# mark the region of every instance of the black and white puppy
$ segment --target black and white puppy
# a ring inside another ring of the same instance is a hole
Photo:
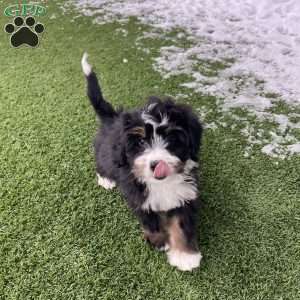
[[[156,97],[150,97],[148,102],[143,108],[130,111],[117,111],[103,98],[96,75],[87,61],[87,54],[85,53],[82,59],[82,68],[87,80],[87,93],[90,101],[101,121],[102,125],[96,136],[95,145],[96,168],[99,185],[107,189],[113,189],[116,185],[126,198],[128,205],[132,210],[139,220],[143,229],[145,239],[157,248],[166,251],[169,263],[181,270],[188,271],[199,266],[202,257],[197,247],[196,219],[198,196],[197,178],[198,156],[202,129],[197,117],[188,106],[175,104],[169,97],[163,101]]]

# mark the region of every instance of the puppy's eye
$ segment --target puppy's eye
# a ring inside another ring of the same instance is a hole
[[[168,133],[167,138],[169,142],[170,143],[175,144],[185,144],[187,142],[187,138],[185,133],[183,131],[177,130],[173,130]]]
[[[139,145],[140,146],[146,145],[145,144],[145,140],[143,139],[139,139],[139,143],[138,141]]]

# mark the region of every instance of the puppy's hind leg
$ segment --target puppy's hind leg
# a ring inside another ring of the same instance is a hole
[[[112,180],[109,179],[105,177],[103,177],[99,174],[97,172],[97,181],[98,185],[103,187],[104,188],[109,190],[114,188],[116,185],[116,183]]]

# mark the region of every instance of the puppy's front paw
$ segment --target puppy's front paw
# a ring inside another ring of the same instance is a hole
[[[97,172],[97,179],[98,185],[104,187],[106,189],[113,189],[116,185],[117,184],[113,181],[107,178],[103,177],[101,177]]]
[[[179,270],[184,271],[192,271],[192,269],[199,267],[202,256],[200,252],[189,253],[180,251],[178,250],[170,250],[167,254],[170,265],[177,267]]]

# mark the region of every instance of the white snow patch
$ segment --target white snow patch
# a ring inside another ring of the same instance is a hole
[[[295,143],[297,144],[289,145],[288,147],[288,151],[292,154],[300,153],[300,143]]]
[[[291,107],[298,107],[300,103],[300,0],[203,0],[199,1],[189,0],[132,0],[128,1],[114,0],[73,0],[65,2],[64,8],[68,8],[73,5],[84,15],[93,17],[95,23],[102,24],[116,20],[126,22],[130,16],[135,16],[142,22],[165,32],[181,28],[187,33],[178,33],[174,39],[186,38],[192,42],[188,49],[176,46],[161,47],[160,56],[154,60],[154,68],[166,78],[176,75],[184,74],[190,77],[192,81],[183,83],[183,86],[205,94],[217,96],[219,109],[225,114],[237,117],[233,111],[236,107],[245,109],[262,122],[268,121],[277,124],[277,132],[272,134],[247,121],[243,120],[247,132],[242,133],[248,138],[250,146],[261,144],[262,152],[272,156],[283,158],[288,155],[300,153],[299,146],[299,140],[291,130],[300,128],[299,122],[292,121],[300,117],[289,114],[273,114],[268,111],[278,103],[279,99]],[[156,38],[164,35],[158,31],[147,33],[148,38]],[[217,119],[215,124],[208,124],[208,128],[223,125]],[[276,94],[279,98],[266,97],[266,93]],[[213,63],[221,63],[222,68],[213,68]]]
[[[127,30],[122,28],[119,28],[115,30],[116,32],[116,33],[120,34],[124,37],[126,37],[128,35],[128,31]]]

